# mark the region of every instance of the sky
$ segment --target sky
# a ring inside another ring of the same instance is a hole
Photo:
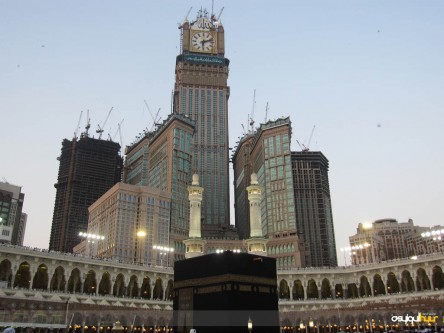
[[[348,237],[356,233],[358,223],[393,217],[401,223],[413,218],[415,225],[428,226],[443,224],[444,208],[444,22],[444,1],[379,0],[367,1],[305,1],[215,0],[214,12],[219,13],[223,6],[221,21],[225,30],[225,56],[230,59],[229,85],[231,90],[229,102],[230,147],[233,147],[253,109],[253,95],[255,90],[254,116],[257,124],[264,121],[267,101],[269,106],[267,120],[290,115],[292,123],[292,150],[300,150],[297,141],[307,145],[313,128],[310,150],[323,152],[330,162],[329,178],[339,264],[345,262],[339,248],[348,246]],[[85,125],[87,109],[91,119],[91,131],[104,122],[112,106],[113,110],[105,126],[105,135],[120,141],[117,124],[122,121],[122,144],[128,146],[144,128],[152,128],[153,120],[144,103],[145,99],[152,113],[158,112],[164,119],[171,111],[171,94],[174,83],[175,58],[180,52],[179,26],[192,6],[189,18],[193,20],[201,7],[211,11],[211,0],[117,1],[0,0],[0,109],[1,115],[0,144],[0,178],[21,187],[25,194],[24,209],[28,216],[24,245],[42,248],[48,248],[54,203],[61,141],[73,138],[82,110],[81,131]]]

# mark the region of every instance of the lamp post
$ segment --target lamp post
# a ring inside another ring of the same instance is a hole
[[[142,230],[139,230],[136,234],[137,238],[138,254],[137,253],[138,260],[137,260],[139,264],[141,264],[143,263],[142,254],[142,249],[143,241],[142,241],[146,235],[146,232]]]
[[[95,247],[96,241],[98,245],[98,242],[105,239],[105,236],[97,234],[85,232],[79,232],[79,234],[78,235],[83,238],[86,239],[86,255],[90,257],[91,257],[91,246],[90,244],[94,244],[92,246]],[[96,256],[98,255],[98,248],[97,251],[95,249],[93,255]]]
[[[247,326],[249,333],[252,333],[253,325],[253,323],[250,317],[249,318],[247,324]]]
[[[314,323],[311,317],[309,320],[308,327],[310,327],[310,333],[311,333],[311,331],[314,325]],[[309,333],[308,330],[307,333]]]
[[[159,251],[158,254],[159,252],[160,265],[163,266],[163,256],[167,257],[166,258],[166,266],[169,266],[169,254],[173,252],[174,252],[174,248],[160,245],[155,245],[153,246],[153,250],[155,250]]]

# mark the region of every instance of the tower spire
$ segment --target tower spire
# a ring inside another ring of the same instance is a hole
[[[251,173],[251,179],[250,186],[247,187],[248,197],[250,204],[250,238],[245,241],[248,249],[248,253],[263,256],[267,256],[266,246],[267,240],[263,237],[262,233],[261,220],[261,205],[262,189],[258,182],[256,173]]]
[[[206,241],[201,238],[201,210],[203,187],[199,186],[199,174],[193,174],[192,185],[188,187],[190,206],[190,219],[189,238],[183,241],[186,247],[185,259],[196,257],[204,254],[204,248]]]

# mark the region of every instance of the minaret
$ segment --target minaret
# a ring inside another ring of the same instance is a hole
[[[190,221],[189,238],[183,241],[186,246],[185,259],[187,259],[203,255],[204,253],[204,246],[206,241],[201,238],[201,209],[203,188],[199,186],[199,177],[197,174],[193,174],[193,178],[192,185],[188,187],[189,194],[190,208]]]
[[[262,234],[261,217],[261,199],[262,189],[257,180],[257,176],[254,172],[251,175],[251,185],[247,187],[248,197],[250,204],[250,238],[245,241],[248,249],[248,253],[263,256],[267,256],[267,252],[266,247],[267,239],[264,238]]]

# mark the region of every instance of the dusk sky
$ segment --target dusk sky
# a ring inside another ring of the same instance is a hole
[[[226,57],[230,60],[229,84],[231,91],[229,102],[230,146],[233,147],[253,109],[253,93],[256,89],[255,124],[265,121],[265,105],[269,103],[268,120],[290,115],[292,123],[292,150],[300,150],[296,140],[306,145],[315,124],[310,150],[323,152],[330,162],[329,176],[339,264],[345,262],[339,248],[348,246],[348,237],[355,233],[358,223],[391,217],[405,223],[410,217],[417,226],[444,225],[444,1],[278,1],[214,1],[216,14],[224,7],[221,20],[225,30]],[[105,135],[120,140],[116,125],[124,119],[122,126],[123,145],[129,145],[144,128],[152,129],[153,121],[145,105],[145,99],[154,114],[161,107],[160,115],[164,118],[171,112],[171,93],[173,88],[175,60],[180,51],[178,23],[182,22],[191,6],[190,20],[201,7],[211,11],[211,1],[109,1],[1,0],[0,5],[0,71],[1,149],[0,178],[21,187],[25,194],[24,211],[29,215],[24,245],[48,249],[51,227],[61,143],[64,138],[72,139],[82,110],[81,132],[86,124],[86,109],[90,112],[92,134],[103,121],[112,106],[113,110],[105,128]]]

